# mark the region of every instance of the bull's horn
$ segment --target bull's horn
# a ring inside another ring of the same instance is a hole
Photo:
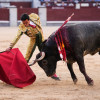
[[[39,61],[42,60],[45,56],[45,52],[40,52],[41,56],[41,57],[35,60]]]
[[[43,52],[39,53],[41,54],[41,57],[37,59],[36,59],[30,64],[28,65],[31,66],[35,64],[35,63],[41,60],[45,57],[45,53]]]

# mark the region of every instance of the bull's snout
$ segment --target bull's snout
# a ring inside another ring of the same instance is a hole
[[[56,72],[51,73],[53,74],[47,74],[48,77],[52,77]]]

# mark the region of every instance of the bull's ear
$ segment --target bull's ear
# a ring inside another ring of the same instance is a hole
[[[41,51],[43,47],[44,47],[47,40],[44,40],[41,44]]]
[[[42,42],[43,43],[44,43],[48,40],[47,39]]]
[[[47,40],[45,40],[40,44],[43,46],[44,46]]]

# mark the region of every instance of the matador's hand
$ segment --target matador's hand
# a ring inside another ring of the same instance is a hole
[[[13,48],[9,47],[5,50],[9,52],[9,51]]]

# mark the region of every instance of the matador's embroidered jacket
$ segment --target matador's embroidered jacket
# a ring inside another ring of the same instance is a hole
[[[26,34],[29,38],[30,36],[30,40],[27,50],[25,57],[26,61],[28,62],[31,57],[33,52],[34,52],[36,45],[37,45],[40,50],[39,46],[40,44],[44,39],[43,36],[42,27],[41,29],[40,19],[38,15],[34,13],[31,13],[29,16],[31,22],[32,22],[37,26],[34,28],[30,26],[26,27],[25,26],[22,22],[21,22],[19,26],[17,35],[11,43],[10,46],[11,47],[13,48],[14,46],[20,38],[22,35],[22,34]],[[38,37],[37,41],[38,40],[37,42],[36,40],[37,36]]]

